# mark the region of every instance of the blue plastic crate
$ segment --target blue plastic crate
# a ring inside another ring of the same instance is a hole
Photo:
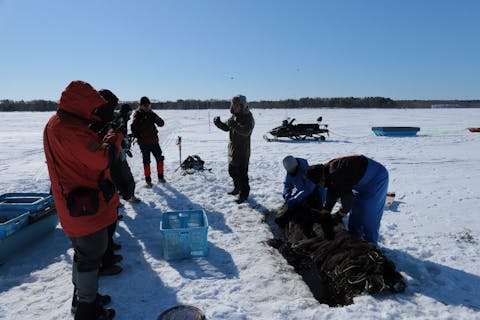
[[[48,207],[54,207],[54,202],[53,197],[47,193],[8,193],[0,195],[0,208],[10,208],[23,209],[32,212],[40,211]]]
[[[55,210],[52,209],[47,212],[45,212],[41,218],[32,223],[26,225],[6,238],[0,238],[0,264],[4,263],[10,256],[26,248],[33,246],[42,238],[55,229],[58,223],[58,216]],[[28,212],[27,214],[27,220],[28,218]]]
[[[204,210],[188,210],[186,211],[181,211],[167,212],[163,213],[160,227],[163,243],[163,252],[165,260],[181,259],[195,257],[206,256],[207,252],[207,242],[208,220]]]
[[[24,210],[16,208],[0,208],[0,239],[4,239],[4,238],[8,237],[28,224],[29,218],[29,211]]]

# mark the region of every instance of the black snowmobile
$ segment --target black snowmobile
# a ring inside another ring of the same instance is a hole
[[[293,124],[296,119],[287,119],[282,121],[282,125],[278,127],[273,128],[269,133],[272,137],[267,136],[269,135],[263,135],[264,139],[270,142],[273,141],[282,141],[277,138],[288,138],[294,140],[318,140],[322,141],[326,140],[325,135],[329,135],[328,124],[322,124],[322,116],[316,119],[318,123],[308,124]]]

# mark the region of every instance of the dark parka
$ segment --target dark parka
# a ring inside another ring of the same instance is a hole
[[[242,111],[238,114],[234,114],[228,119],[226,123],[219,121],[214,124],[223,131],[229,131],[230,141],[228,147],[228,154],[229,164],[236,167],[248,167],[250,155],[250,137],[255,124],[253,116],[247,106],[242,106]]]
[[[145,111],[140,107],[134,112],[133,120],[131,126],[131,130],[133,134],[137,139],[138,145],[148,145],[155,144],[159,142],[156,125],[163,127],[164,123],[163,119],[158,116],[157,114],[152,111]]]

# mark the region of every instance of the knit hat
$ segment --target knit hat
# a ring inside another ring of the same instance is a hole
[[[148,97],[144,96],[140,99],[140,105],[144,106],[150,104],[151,104],[151,103]]]
[[[286,171],[290,173],[295,171],[298,165],[298,162],[296,158],[290,155],[284,158],[282,162],[283,162],[283,165]]]
[[[92,113],[100,117],[102,121],[107,122],[111,121],[113,120],[114,110],[116,107],[118,103],[118,99],[114,93],[107,89],[103,89],[98,91],[99,93],[107,102],[106,104],[99,107],[98,107],[92,111]]]

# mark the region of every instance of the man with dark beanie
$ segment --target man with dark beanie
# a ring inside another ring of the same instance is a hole
[[[148,97],[143,96],[140,100],[140,105],[134,114],[131,126],[132,134],[136,137],[142,153],[145,179],[148,187],[152,187],[151,171],[150,164],[150,152],[156,158],[158,179],[159,183],[165,183],[164,174],[164,158],[159,143],[157,126],[161,127],[164,126],[164,120],[151,110],[151,103]]]
[[[250,153],[250,137],[255,124],[253,116],[248,107],[246,97],[242,95],[237,95],[232,98],[230,109],[232,116],[228,119],[226,123],[222,122],[218,116],[214,118],[214,124],[221,130],[229,132],[230,140],[228,147],[228,154],[229,166],[228,168],[229,174],[233,180],[234,188],[229,194],[239,196],[236,202],[240,204],[247,200],[250,190],[248,172]]]

